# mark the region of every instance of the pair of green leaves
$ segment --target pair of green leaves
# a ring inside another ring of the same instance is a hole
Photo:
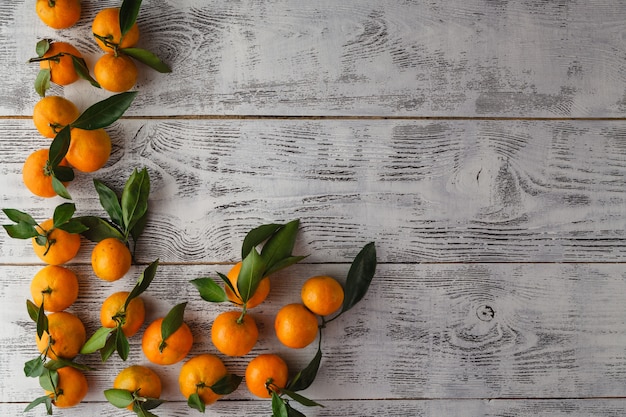
[[[112,388],[104,391],[105,398],[113,405],[119,408],[125,408],[133,404],[133,411],[140,417],[157,417],[156,415],[149,411],[161,405],[165,400],[141,396],[139,390],[134,392],[123,389]]]
[[[102,207],[108,215],[110,219],[94,216],[83,216],[78,218],[88,229],[82,235],[95,243],[107,238],[116,238],[126,243],[131,236],[135,246],[146,225],[148,214],[148,201],[150,190],[150,179],[147,168],[141,170],[134,169],[125,184],[120,197],[114,190],[99,180],[94,179],[94,184]]]
[[[117,315],[115,328],[100,327],[88,340],[81,349],[80,354],[91,354],[99,350],[103,363],[116,351],[121,359],[125,361],[128,357],[130,350],[130,345],[122,329],[124,322],[126,310],[131,301],[139,296],[148,289],[155,276],[158,265],[158,258],[148,266],[140,275],[135,285],[127,297],[121,310]]]
[[[29,63],[45,61],[59,62],[60,59],[64,56],[68,56],[71,58],[74,69],[79,77],[88,81],[93,87],[101,88],[98,82],[91,76],[85,60],[81,57],[70,54],[66,52],[62,52],[53,56],[45,57],[44,56],[49,50],[51,46],[52,40],[48,39],[44,39],[36,43],[36,51],[37,57],[29,59]],[[45,97],[46,91],[50,88],[51,78],[51,71],[48,67],[47,69],[41,69],[38,74],[35,81],[35,90],[41,97]]]
[[[187,402],[189,407],[204,413],[206,409],[206,406],[202,400],[198,392],[199,388],[208,388],[218,395],[227,395],[235,391],[243,380],[243,377],[232,374],[229,373],[210,386],[205,386],[204,384],[200,384],[197,388],[197,392],[190,395]]]
[[[67,199],[71,199],[71,196],[62,182],[71,182],[74,178],[74,171],[69,167],[60,165],[68,152],[71,140],[71,128],[77,128],[87,130],[94,130],[107,127],[120,118],[130,106],[136,95],[136,92],[126,92],[114,95],[94,104],[88,108],[74,121],[68,125],[63,127],[55,136],[49,148],[49,159],[46,169],[52,177],[52,182],[53,188],[58,195]]]
[[[46,252],[54,244],[53,240],[49,239],[50,233],[55,229],[63,230],[72,234],[85,232],[88,228],[82,222],[73,217],[75,210],[75,204],[71,203],[63,203],[55,208],[53,215],[53,226],[48,230],[43,230],[34,219],[33,217],[26,213],[15,209],[4,209],[2,210],[9,219],[16,223],[9,225],[2,225],[10,237],[18,239],[25,239],[34,238],[38,245],[47,247]]]
[[[222,281],[236,294],[238,293],[244,308],[247,302],[254,294],[261,280],[265,277],[302,260],[306,256],[293,256],[292,252],[294,247],[299,225],[299,220],[294,220],[285,224],[270,224],[262,225],[248,232],[244,239],[242,246],[242,266],[236,282],[237,292],[230,281],[224,274],[218,273]],[[199,291],[201,298],[210,302],[224,302],[228,300],[225,290],[209,277],[203,277],[190,281]],[[257,246],[263,244],[261,251],[257,251]]]
[[[161,73],[169,73],[171,70],[168,65],[163,62],[153,53],[147,50],[140,48],[119,48],[119,44],[112,43],[109,38],[98,35],[94,33],[94,37],[101,41],[107,46],[113,49],[116,55],[120,53],[127,55]],[[121,36],[120,42],[136,22],[142,2],[141,0],[124,0],[120,6],[119,21]]]

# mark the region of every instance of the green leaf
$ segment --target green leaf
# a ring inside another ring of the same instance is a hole
[[[49,163],[53,170],[55,168],[62,162],[66,155],[70,145],[71,139],[71,135],[70,126],[66,125],[56,134],[49,148]]]
[[[88,130],[93,130],[106,127],[110,125],[121,117],[131,104],[138,92],[125,92],[114,95],[94,104],[85,110],[70,126]]]
[[[84,231],[80,232],[85,238],[93,242],[99,242],[107,238],[116,238],[124,242],[124,235],[115,227],[107,221],[99,217],[91,216],[74,217],[74,220],[80,221],[86,228]]]
[[[241,256],[243,260],[249,253],[252,249],[259,245],[270,237],[278,229],[283,226],[279,224],[265,224],[267,225],[262,225],[249,231],[245,237],[242,246],[242,252]]]
[[[301,395],[287,389],[280,389],[281,393],[286,395],[288,396],[299,403],[305,406],[311,407],[312,406],[318,406],[323,407],[323,405],[316,402]]]
[[[147,50],[139,48],[124,48],[119,51],[133,58],[155,70],[161,73],[171,73],[172,71],[170,67],[165,63],[161,61],[159,57],[153,53]]]
[[[76,72],[79,77],[86,80],[93,86],[97,88],[101,88],[100,84],[90,75],[89,70],[86,63],[84,59],[70,54],[72,60],[73,66]]]
[[[43,357],[39,356],[34,359],[25,362],[24,368],[24,372],[25,376],[35,378],[41,376],[45,369],[44,364]]]
[[[308,255],[303,256],[292,256],[284,258],[280,261],[276,262],[265,272],[265,277],[287,267],[299,262],[307,257]]]
[[[39,41],[38,41],[36,45],[36,53],[38,57],[43,57],[45,54],[50,48],[51,44],[51,40],[49,39],[43,39]]]
[[[134,400],[133,394],[129,391],[124,389],[118,389],[112,388],[104,391],[104,395],[107,400],[113,405],[119,408],[125,408],[132,404]]]
[[[47,415],[52,415],[52,399],[50,396],[46,395],[45,396],[39,397],[27,405],[23,412],[25,413],[29,411],[35,407],[41,404],[45,404],[46,406],[47,411]]]
[[[26,300],[27,311],[29,315],[30,318],[36,323],[37,321],[37,317],[39,309],[40,308],[36,305],[30,300]]]
[[[122,37],[130,30],[135,23],[139,12],[142,1],[140,0],[124,0],[120,6],[119,17],[119,23],[121,31]]]
[[[227,395],[233,392],[238,388],[242,381],[243,377],[237,375],[231,374],[227,374],[212,385],[210,387],[212,391],[219,395]]]
[[[35,237],[39,235],[39,233],[34,226],[21,222],[14,225],[3,225],[3,227],[7,233],[11,238],[20,239],[27,239]]]
[[[135,224],[130,230],[130,234],[132,237],[136,245],[136,243],[145,228],[148,219],[147,212],[147,210],[145,214],[138,219],[137,220]]]
[[[273,417],[288,417],[288,413],[287,409],[286,404],[283,399],[274,392],[272,392],[272,407]]]
[[[56,387],[58,384],[58,380],[59,376],[57,371],[55,370],[44,369],[43,373],[39,378],[39,383],[42,388],[47,391],[56,392]]]
[[[227,301],[228,299],[225,292],[223,288],[213,281],[213,279],[205,277],[194,279],[189,282],[197,288],[202,299],[209,302],[216,302],[218,303]]]
[[[241,300],[245,303],[253,296],[261,280],[263,279],[266,268],[266,264],[263,258],[262,258],[254,247],[249,253],[247,257],[243,260],[241,269],[237,281],[237,287]]]
[[[142,397],[142,406],[144,410],[150,410],[156,408],[165,402],[167,401],[156,398],[152,398]],[[151,413],[147,415],[153,415]]]
[[[72,198],[64,184],[56,177],[54,176],[51,177],[53,189],[60,197],[70,200],[72,199]]]
[[[163,341],[165,341],[175,332],[180,328],[183,323],[184,312],[187,302],[183,302],[173,307],[168,313],[163,320],[161,324],[161,336]]]
[[[117,347],[116,344],[117,341],[116,334],[118,330],[115,328],[110,337],[106,341],[105,346],[100,349],[100,353],[102,362],[106,362],[115,351]]]
[[[2,209],[6,216],[12,221],[16,223],[25,223],[33,226],[37,226],[37,222],[27,213],[14,209]]]
[[[287,389],[294,391],[299,391],[307,389],[314,381],[317,375],[321,361],[322,357],[322,352],[319,346],[316,354],[309,364],[297,374],[294,377],[287,386]]]
[[[55,177],[62,182],[70,182],[74,180],[75,176],[74,170],[70,166],[58,165],[52,169],[53,175]]]
[[[198,393],[192,393],[189,397],[187,403],[190,408],[197,410],[203,413],[205,412],[206,408],[206,406],[200,397]]]
[[[126,183],[122,193],[121,204],[125,233],[128,233],[142,217],[146,214],[148,207],[148,198],[150,190],[150,181],[146,167],[140,171],[134,170]]]
[[[112,222],[123,228],[123,219],[122,210],[118,196],[112,189],[102,182],[94,178],[93,183],[98,194],[101,205],[110,217]]]
[[[124,309],[128,308],[128,305],[133,299],[137,297],[141,294],[147,289],[154,278],[156,274],[156,271],[158,266],[159,260],[157,259],[150,264],[142,273],[139,277],[137,282],[131,291],[127,298],[125,302]]]
[[[227,276],[219,272],[217,272],[217,273],[220,278],[224,283],[224,285],[230,289],[232,293],[240,299],[242,299],[238,296],[237,291],[233,285],[233,284]],[[236,281],[235,279],[235,285],[236,283],[237,279]]]
[[[56,228],[65,231],[72,234],[80,234],[87,231],[88,227],[81,222],[80,220],[76,219],[72,219],[67,222],[60,225]]]
[[[290,404],[286,403],[288,413],[288,417],[306,417],[303,413],[290,406]]]
[[[377,262],[375,244],[372,242],[364,246],[363,248],[355,258],[348,273],[346,281],[343,306],[340,314],[346,312],[361,300],[368,290],[370,284],[375,272]]]
[[[40,97],[45,97],[47,91],[51,86],[51,73],[50,69],[40,69],[35,80],[34,86],[36,91]]]
[[[90,354],[102,349],[105,345],[109,336],[116,328],[111,328],[101,327],[87,340],[83,346],[80,351],[81,354]]]
[[[57,228],[70,220],[74,214],[76,210],[75,204],[71,203],[64,203],[57,206],[54,211],[53,216],[53,228]]]
[[[64,367],[71,367],[83,371],[89,371],[94,369],[86,365],[77,363],[71,360],[58,358],[56,359],[47,361],[44,366],[46,369],[53,370],[57,370]]]
[[[44,303],[42,300],[42,302],[38,309],[37,316],[36,326],[37,336],[41,339],[44,333],[44,332],[48,332],[48,318],[44,310]]]
[[[295,243],[299,225],[299,220],[293,220],[277,230],[267,241],[263,246],[261,253],[261,255],[265,261],[268,269],[272,269],[273,265],[279,262],[285,258],[290,257]]]
[[[116,337],[116,349],[120,358],[124,361],[126,361],[130,352],[130,346],[127,338],[124,333],[121,329],[117,329],[115,337]]]

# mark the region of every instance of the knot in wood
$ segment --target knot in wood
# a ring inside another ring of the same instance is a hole
[[[482,321],[488,322],[492,320],[495,316],[495,311],[491,306],[487,305],[484,305],[477,308],[476,313],[477,317]]]

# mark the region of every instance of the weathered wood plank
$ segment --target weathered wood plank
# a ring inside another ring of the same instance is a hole
[[[519,401],[513,400],[473,400],[453,401],[431,400],[382,400],[344,400],[328,401],[325,408],[301,409],[309,417],[329,417],[344,416],[377,417],[385,415],[404,417],[439,417],[444,416],[489,417],[513,416],[520,417],[617,417],[623,415],[626,410],[626,402],[622,399],[592,400],[544,400],[540,401],[530,400]],[[265,416],[271,413],[269,401],[233,401],[221,400],[207,408],[205,416]],[[84,417],[126,417],[130,412],[116,409],[111,405],[91,402],[81,404],[72,409],[55,410],[55,415],[65,416],[74,415]],[[193,415],[185,409],[186,405],[179,402],[165,404],[153,411],[160,416],[175,417]],[[0,404],[0,411],[3,415],[20,416],[25,404]]]
[[[359,305],[326,327],[322,346],[324,357],[316,383],[304,393],[320,400],[343,399],[379,399],[570,398],[624,397],[626,326],[623,319],[626,313],[623,295],[626,290],[626,274],[621,264],[475,264],[385,265],[379,266],[369,292]],[[35,327],[28,317],[24,305],[31,277],[41,266],[1,266],[2,283],[0,291],[3,319],[0,325],[0,346],[12,354],[0,356],[0,374],[15,376],[0,380],[0,402],[23,402],[36,397],[40,392],[36,381],[22,376],[23,363],[37,355],[34,340]],[[201,300],[188,280],[229,270],[227,265],[162,265],[145,297],[148,322],[164,314],[176,303],[188,301],[185,317],[195,335],[193,353],[216,352],[210,341],[209,330],[213,318],[229,306],[210,304]],[[315,345],[299,351],[281,347],[273,335],[273,317],[282,305],[299,300],[299,287],[309,275],[328,274],[344,280],[349,264],[296,265],[272,277],[272,291],[265,304],[250,311],[262,330],[259,343],[250,355],[242,358],[224,358],[231,372],[242,375],[248,359],[261,352],[277,352],[284,356],[293,372],[303,367],[315,354]],[[96,279],[87,266],[75,267],[81,281],[80,298],[70,309],[82,318],[91,333],[97,328],[100,304],[111,292],[131,288],[139,269],[120,281],[108,283]],[[131,352],[127,364],[114,357],[104,366],[97,355],[78,358],[82,362],[98,369],[88,374],[93,388],[86,401],[103,401],[102,390],[110,386],[116,373],[128,364],[145,363],[138,336],[131,339]],[[164,398],[181,401],[176,382],[179,365],[155,368],[165,381]],[[252,398],[243,387],[228,398],[245,399]]]
[[[623,117],[626,106],[626,80],[623,57],[626,52],[622,31],[626,10],[620,0],[533,2],[448,1],[432,3],[365,0],[307,2],[298,0],[197,2],[172,0],[144,2],[139,19],[143,47],[153,50],[173,67],[173,75],[160,75],[144,67],[137,87],[142,93],[129,113],[137,115],[218,115],[222,114],[277,115],[343,115],[607,117]],[[119,1],[84,2],[83,18],[75,28],[58,32],[47,28],[37,20],[31,2],[23,0],[1,4],[0,45],[5,56],[0,67],[7,80],[0,85],[0,113],[4,115],[28,115],[37,98],[32,86],[38,68],[23,64],[33,55],[36,40],[46,37],[72,41],[84,52],[92,68],[100,53],[91,37],[90,22],[101,7],[119,5]],[[84,81],[64,89],[67,95],[85,106],[102,97]]]
[[[153,179],[151,216],[138,252],[140,261],[148,262],[158,257],[164,262],[224,262],[237,260],[244,233],[260,224],[301,218],[302,226],[297,252],[311,254],[310,262],[347,262],[354,248],[376,240],[381,262],[499,262],[624,261],[626,254],[626,131],[620,121],[439,121],[227,120],[122,120],[109,129],[116,146],[109,164],[94,176],[120,189],[132,169],[147,166]],[[47,200],[31,197],[20,181],[21,163],[32,150],[50,145],[48,139],[40,138],[28,120],[3,120],[0,126],[13,134],[13,139],[0,142],[1,165],[0,194],[4,206],[30,211],[38,220],[48,218],[59,199]],[[70,186],[80,214],[95,213],[104,216],[91,181],[94,175],[81,174]],[[12,240],[4,232],[0,236],[0,262],[37,262],[27,242]]]

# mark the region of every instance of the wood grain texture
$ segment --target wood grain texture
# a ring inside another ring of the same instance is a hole
[[[301,218],[302,229],[296,252],[311,255],[308,262],[345,262],[353,256],[354,249],[370,241],[378,242],[380,262],[573,262],[624,261],[626,254],[626,145],[626,132],[621,122],[597,121],[332,121],[263,120],[259,121],[123,120],[109,129],[115,145],[110,163],[95,175],[81,175],[69,186],[77,202],[78,213],[104,215],[91,181],[95,176],[120,191],[131,170],[147,166],[152,179],[151,216],[138,252],[142,263],[158,258],[165,262],[231,262],[237,260],[245,232],[261,224]],[[14,133],[15,141],[0,141],[0,154],[4,155],[0,180],[0,196],[8,207],[29,211],[41,221],[50,216],[59,199],[47,200],[31,197],[20,181],[21,163],[32,150],[50,143],[38,136],[30,121],[0,121],[1,127]],[[0,234],[0,262],[37,262],[28,242],[10,239],[5,233]]]
[[[143,67],[137,87],[141,92],[130,115],[349,115],[567,117],[623,117],[626,106],[625,46],[623,32],[626,10],[620,0],[521,2],[475,0],[427,3],[412,1],[349,0],[340,3],[332,0],[214,1],[209,4],[201,1],[157,0],[144,2],[139,19],[143,45],[167,61],[175,73],[163,76]],[[92,68],[100,53],[91,36],[90,23],[99,8],[119,5],[116,1],[85,2],[82,20],[71,30],[53,31],[38,23],[30,2],[23,0],[0,5],[0,45],[6,57],[0,63],[0,70],[9,79],[0,86],[0,113],[4,115],[28,115],[37,97],[32,86],[38,69],[24,63],[33,56],[36,40],[46,37],[71,41],[83,52]],[[105,95],[81,82],[60,90],[84,107]]]
[[[322,347],[324,358],[316,383],[304,393],[320,401],[347,399],[385,399],[560,398],[620,397],[624,395],[622,380],[626,371],[624,352],[626,329],[623,319],[626,309],[622,301],[626,285],[626,275],[622,265],[609,264],[581,265],[544,264],[404,265],[380,265],[368,294],[355,308],[326,327]],[[37,382],[22,376],[23,363],[37,355],[34,339],[35,327],[24,308],[30,279],[41,266],[28,266],[3,266],[0,271],[4,279],[0,294],[4,317],[0,325],[0,346],[11,347],[11,355],[2,355],[0,362],[0,374],[16,377],[0,379],[0,402],[25,402],[41,393]],[[185,318],[194,333],[195,343],[191,353],[216,352],[210,341],[210,327],[214,316],[230,307],[202,301],[188,280],[227,271],[228,265],[162,265],[144,298],[147,306],[147,323],[163,315],[175,304],[188,300]],[[260,327],[260,339],[256,349],[244,358],[223,358],[231,371],[242,376],[248,360],[261,352],[276,352],[283,356],[294,373],[306,365],[315,353],[315,345],[296,351],[282,347],[273,335],[273,319],[280,306],[299,300],[299,289],[308,276],[328,274],[344,282],[349,264],[297,265],[272,276],[272,291],[265,304],[250,311]],[[91,333],[97,329],[100,304],[111,292],[131,288],[141,269],[137,267],[125,278],[114,283],[105,283],[95,278],[89,266],[76,266],[81,283],[80,298],[69,310],[77,313]],[[140,349],[140,335],[131,339],[131,352],[127,364],[115,357],[102,366],[98,354],[77,359],[97,369],[89,373],[90,391],[87,402],[103,401],[102,391],[110,386],[116,373],[128,364],[147,363]],[[163,397],[182,402],[176,383],[179,364],[165,367],[154,366],[165,382]],[[251,399],[245,388],[241,387],[230,399]]]

